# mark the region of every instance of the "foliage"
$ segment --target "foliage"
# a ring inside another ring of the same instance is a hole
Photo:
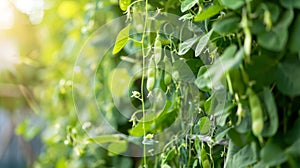
[[[300,73],[299,25],[300,17],[298,1],[222,0],[205,1],[201,0],[165,1],[156,0],[136,1],[120,0],[119,2],[107,0],[92,2],[72,2],[72,7],[77,12],[64,13],[69,10],[60,9],[58,15],[50,15],[58,8],[65,8],[70,1],[54,2],[52,8],[47,11],[41,27],[51,35],[44,40],[40,60],[45,69],[41,70],[43,85],[32,88],[40,104],[40,114],[46,121],[42,134],[45,149],[34,166],[39,167],[130,167],[134,166],[155,167],[267,167],[277,166],[286,167],[299,167],[300,117],[300,82],[298,77]],[[94,50],[80,50],[83,40],[95,30],[106,22],[124,14],[127,20],[115,26],[119,28],[114,47],[109,49],[99,64],[93,61],[96,53],[104,49],[97,42],[88,43]],[[86,57],[76,61],[88,66],[77,75],[73,66],[78,53],[85,53]],[[32,137],[24,132],[32,130],[25,121],[17,130],[26,137]],[[103,123],[99,117],[108,122],[110,126],[104,125],[96,129],[92,126]],[[100,104],[99,110],[94,108],[94,102],[88,101],[94,98]],[[174,20],[163,19],[169,14],[177,15]],[[87,76],[96,73],[91,81],[82,80]],[[130,148],[134,145],[140,147],[141,151]],[[93,93],[86,92],[92,87],[96,88]],[[124,83],[116,83],[116,79],[123,79]],[[111,133],[113,127],[119,134]],[[117,66],[126,59],[124,66]],[[92,130],[97,136],[90,137]],[[136,159],[135,151],[141,157]],[[46,25],[56,25],[51,28]],[[130,109],[132,104],[135,110]]]

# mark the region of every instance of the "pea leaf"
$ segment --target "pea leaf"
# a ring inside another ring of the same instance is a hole
[[[120,134],[114,134],[110,135],[102,135],[91,138],[87,141],[91,142],[95,142],[101,144],[103,144],[111,142],[119,142],[123,137],[124,139],[124,136]]]
[[[241,19],[239,17],[231,16],[230,17],[226,17],[218,21],[213,24],[213,30],[218,33],[223,35],[226,34],[235,32],[239,30],[240,28],[239,24]]]
[[[288,38],[288,28],[292,21],[294,15],[293,10],[287,10],[282,16],[280,20],[272,30],[267,32],[263,32],[258,35],[258,44],[264,48],[274,51],[281,51],[285,48]]]
[[[236,153],[233,156],[233,161],[232,159],[233,167],[246,167],[256,162],[257,160],[256,148],[255,143],[250,144],[252,145],[247,145],[241,149]]]
[[[287,156],[284,152],[277,144],[273,143],[268,143],[262,148],[260,152],[260,156],[262,160],[263,163],[267,166],[273,166],[278,165],[286,161],[287,160]]]
[[[262,53],[262,55],[257,56],[253,56],[251,59],[251,64],[247,65],[245,68],[246,71],[250,79],[251,80],[255,80],[257,86],[265,86],[269,85],[275,81],[275,76],[276,75],[278,61],[273,57],[272,53]],[[263,76],[259,74],[264,74]]]
[[[202,134],[207,134],[209,132],[210,126],[210,121],[208,117],[206,116],[205,116],[201,118],[199,122],[200,132]]]
[[[194,15],[190,13],[186,13],[188,14],[183,15],[178,19],[181,20],[183,21],[192,19],[194,16]]]
[[[264,48],[274,51],[280,51],[284,49],[287,41],[288,39],[288,31],[285,29],[275,29],[268,32],[265,32],[259,35],[258,36],[258,44]]]
[[[194,20],[195,22],[199,22],[207,19],[219,13],[223,8],[223,7],[218,5],[215,5],[211,6],[206,9],[195,16]]]
[[[216,60],[214,64],[209,67],[207,71],[196,79],[195,83],[200,89],[206,87],[212,88],[221,78],[225,73],[226,72],[239,66],[243,59],[244,51],[242,47],[236,54],[237,46],[233,45],[228,47],[220,57]]]
[[[230,9],[234,9],[233,10],[240,8],[245,2],[244,0],[221,0],[222,4]]]
[[[182,60],[178,60],[174,62],[173,67],[174,68],[173,75],[176,80],[179,80],[187,82],[193,82],[195,81],[195,77],[192,71],[186,62]]]
[[[286,151],[286,153],[294,155],[296,155],[300,156],[300,148],[299,150],[300,144],[300,139],[299,139],[296,141],[284,151]]]
[[[114,142],[109,145],[107,149],[108,149],[110,157],[111,156],[115,156],[120,154],[126,151],[128,146],[126,141],[122,140],[123,141]]]
[[[280,0],[280,3],[283,7],[291,9],[289,8],[295,8],[300,9],[300,1],[298,0]]]
[[[282,62],[278,64],[278,67],[276,75],[276,82],[278,86],[278,89],[283,93],[290,96],[295,96],[300,95],[300,80],[299,76],[300,72],[300,62],[297,60],[290,60],[288,61]]]
[[[267,113],[268,113],[268,121],[270,122],[265,123],[264,129],[262,133],[262,136],[273,136],[276,132],[278,128],[278,117],[276,104],[272,93],[270,89],[269,88],[265,88],[263,94],[263,101],[265,105]]]
[[[126,44],[128,42],[129,38],[130,25],[127,26],[121,30],[117,36],[117,37],[113,50],[113,54],[115,54],[119,52]]]
[[[119,6],[121,10],[126,11],[131,2],[131,0],[119,0]]]
[[[183,55],[188,52],[191,47],[196,43],[199,38],[199,37],[196,36],[196,37],[191,38],[179,44],[179,48],[178,55]]]
[[[277,24],[276,27],[277,28],[287,29],[290,25],[292,22],[294,18],[294,11],[292,9],[288,9],[290,10],[287,10],[281,15],[280,20]]]
[[[202,53],[204,49],[207,45],[211,35],[213,31],[213,29],[211,30],[206,34],[201,37],[196,47],[195,52],[195,56],[197,57]]]
[[[198,0],[184,0],[181,4],[181,12],[184,12],[190,9],[198,3]]]
[[[145,121],[143,125],[143,122],[138,122],[138,124],[134,127],[128,130],[129,134],[133,136],[143,136],[144,134],[144,129],[149,132],[154,133],[155,130],[151,129],[152,124],[153,126],[154,121],[152,120],[153,121],[146,122]],[[152,131],[154,132],[151,132]]]
[[[243,134],[236,131],[237,130],[233,128],[229,130],[227,135],[228,135],[230,139],[235,145],[239,147],[243,147],[246,143],[247,145],[248,137],[247,138],[246,134]]]
[[[293,52],[295,52],[295,53],[300,51],[299,44],[300,44],[300,40],[299,36],[300,32],[300,14],[298,14],[296,19],[294,23],[293,24],[290,34],[290,37],[288,45],[289,49]]]

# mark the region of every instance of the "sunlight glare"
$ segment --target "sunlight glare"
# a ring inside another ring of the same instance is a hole
[[[13,0],[13,2],[17,9],[18,9],[22,12],[28,15],[32,24],[37,24],[41,22],[43,18],[44,14],[44,1],[42,0]]]
[[[9,29],[13,26],[14,18],[13,10],[8,1],[9,0],[0,0],[0,29]]]

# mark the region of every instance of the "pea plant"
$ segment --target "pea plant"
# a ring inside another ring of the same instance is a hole
[[[259,0],[134,0],[96,0],[95,2],[85,1],[80,2],[66,1],[64,5],[57,5],[64,17],[49,16],[45,13],[48,23],[57,25],[62,30],[54,29],[50,31],[52,37],[46,42],[48,47],[42,50],[43,58],[42,65],[51,67],[48,75],[42,77],[41,81],[52,81],[34,88],[34,93],[41,93],[37,98],[41,103],[39,110],[43,111],[42,115],[46,120],[41,136],[45,148],[35,162],[34,167],[158,167],[166,168],[175,167],[233,168],[240,167],[264,168],[269,167],[300,167],[300,77],[300,37],[300,1],[284,0],[263,1]],[[20,134],[26,135],[30,128],[29,124],[21,124],[17,129]],[[68,6],[76,6],[77,11],[71,14],[65,13]],[[59,54],[53,65],[47,60]],[[83,49],[81,41],[89,37]],[[57,42],[62,37],[66,37],[65,43]],[[55,50],[58,46],[64,46],[59,50]],[[121,18],[111,22],[115,18]]]
[[[145,2],[125,0],[120,0],[119,5],[129,19],[137,11],[144,11],[142,34],[129,37],[129,31],[136,31],[134,26],[123,28],[118,36],[114,48],[114,55],[122,50],[126,51],[126,44],[132,41],[141,49],[141,69],[140,84],[133,97],[139,99],[142,113],[140,120],[133,114],[132,127],[129,131],[129,135],[143,136],[145,140],[152,139],[155,134],[164,131],[186,112],[186,121],[173,136],[168,137],[170,142],[165,145],[161,153],[154,155],[148,155],[145,142],[142,164],[143,167],[289,167],[299,167],[299,150],[299,106],[300,82],[297,77],[300,73],[299,50],[297,46],[299,42],[299,15],[300,3],[293,1],[249,1],[239,0],[235,1],[225,0],[204,1],[200,0],[166,1],[157,1]],[[174,28],[171,34],[165,32],[167,25],[163,22],[153,26],[150,18],[165,14],[163,12],[179,15],[180,27]],[[165,104],[154,100],[151,112],[146,114],[149,98],[160,99],[155,91],[156,87],[161,89],[167,100]],[[148,10],[156,10],[156,16],[149,16]],[[150,30],[156,26],[160,27],[155,33]],[[157,106],[162,106],[162,110],[157,113]],[[147,120],[151,115],[152,121]]]

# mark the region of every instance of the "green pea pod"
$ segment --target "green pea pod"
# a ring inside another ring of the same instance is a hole
[[[156,66],[153,58],[152,56],[148,66],[148,77],[155,77],[156,75]]]
[[[128,6],[130,5],[131,1],[132,0],[119,0],[119,6],[121,10],[126,11]]]
[[[254,91],[250,88],[248,88],[249,99],[249,103],[251,111],[252,121],[252,130],[254,135],[258,137],[261,137],[261,135],[263,128],[264,123],[263,122],[263,113],[259,98]]]
[[[162,56],[161,51],[162,53],[162,47],[161,49],[162,45],[161,42],[159,38],[159,35],[158,32],[154,43],[154,55],[155,63],[157,64],[159,63],[161,59],[161,54]]]
[[[172,74],[171,70],[172,72],[172,65],[168,58],[166,57],[164,57],[165,72],[164,77],[164,82],[166,86],[170,85],[172,81],[172,77],[171,72]]]
[[[151,60],[148,68],[148,76],[147,80],[146,87],[149,92],[152,91],[155,85],[156,75],[156,71],[155,64],[153,60]]]
[[[148,77],[146,87],[149,92],[153,90],[154,89],[155,81],[155,77]]]
[[[264,22],[268,31],[272,28],[272,23],[271,14],[269,10],[265,10],[264,15]]]
[[[210,163],[208,158],[207,153],[204,148],[202,148],[200,153],[201,163],[203,168],[210,168]]]
[[[166,86],[170,85],[172,80],[172,77],[170,73],[165,71],[164,78],[164,82]]]

